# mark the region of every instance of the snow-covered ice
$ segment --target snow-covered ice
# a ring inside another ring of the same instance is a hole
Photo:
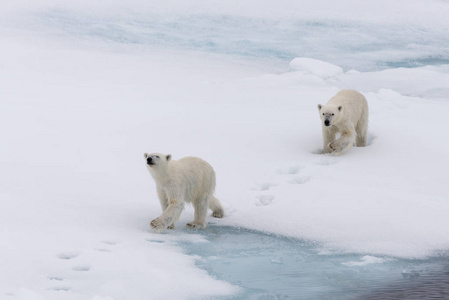
[[[143,152],[170,152],[175,159],[192,154],[210,162],[217,174],[217,194],[227,213],[223,220],[209,219],[216,226],[240,227],[311,242],[317,254],[359,254],[360,261],[347,260],[345,267],[368,267],[400,259],[423,259],[447,254],[449,247],[449,211],[447,175],[449,141],[446,134],[449,111],[449,43],[447,36],[449,6],[446,1],[371,1],[355,4],[351,1],[304,1],[299,8],[296,1],[245,1],[165,1],[161,3],[139,0],[102,2],[19,1],[5,5],[0,13],[0,134],[3,145],[0,149],[0,198],[1,246],[0,299],[198,299],[237,294],[241,289],[237,285],[213,276],[196,265],[199,257],[184,250],[183,241],[200,246],[209,241],[202,232],[186,233],[181,227],[193,217],[193,208],[187,207],[176,230],[157,235],[149,230],[148,222],[161,213],[154,184],[146,169]],[[370,106],[369,147],[351,149],[345,156],[321,155],[321,127],[316,105],[327,102],[340,88],[354,88],[364,93]]]
[[[289,65],[293,71],[302,71],[308,74],[312,74],[325,79],[339,75],[343,73],[343,69],[341,67],[322,61],[314,59],[302,57],[299,57],[292,60]]]

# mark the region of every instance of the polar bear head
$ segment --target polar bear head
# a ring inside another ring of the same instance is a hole
[[[342,106],[326,105],[324,105],[318,104],[319,114],[320,112],[320,117],[322,121],[324,126],[328,127],[335,123],[337,123],[340,117],[342,109]]]
[[[144,153],[144,158],[146,159],[147,167],[150,171],[152,174],[154,171],[161,170],[167,168],[171,159],[171,155],[166,155],[159,153],[155,153],[147,154],[149,153]]]

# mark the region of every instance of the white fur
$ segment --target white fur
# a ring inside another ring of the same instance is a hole
[[[318,105],[319,112],[322,123],[323,143],[324,148],[322,153],[331,153],[337,155],[344,153],[351,148],[355,143],[357,147],[362,147],[366,146],[367,142],[368,114],[368,105],[365,97],[360,93],[354,90],[340,90],[335,96],[330,99],[326,105]],[[324,125],[327,121],[329,126]],[[337,135],[341,136],[336,140]]]
[[[158,153],[149,154],[145,152],[144,156],[147,161],[147,167],[156,183],[157,191],[163,212],[161,216],[151,221],[150,226],[157,231],[161,231],[167,228],[173,229],[184,207],[184,202],[191,202],[194,207],[194,220],[186,225],[186,227],[193,228],[206,228],[206,223],[207,209],[209,208],[213,211],[212,216],[219,218],[223,217],[224,212],[220,202],[213,194],[215,189],[216,181],[215,173],[210,164],[200,158],[192,157],[187,157],[177,160],[172,160],[170,155],[166,155]],[[149,160],[155,164],[150,165]]]

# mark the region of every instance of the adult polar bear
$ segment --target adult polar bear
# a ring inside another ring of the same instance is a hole
[[[207,209],[209,208],[213,211],[212,216],[219,218],[223,218],[224,212],[221,203],[213,194],[215,189],[216,183],[215,173],[211,165],[202,159],[194,157],[187,157],[177,160],[172,160],[170,155],[166,155],[158,153],[149,154],[145,152],[144,156],[147,162],[147,167],[155,181],[158,195],[163,211],[162,215],[151,221],[150,226],[156,231],[161,231],[168,228],[173,229],[184,207],[184,202],[191,202],[194,207],[194,220],[186,225],[186,227],[199,229],[206,228],[206,223]]]
[[[352,147],[355,143],[357,147],[362,147],[366,146],[367,140],[368,116],[368,105],[365,97],[357,91],[353,90],[341,90],[324,105],[319,104],[318,107],[322,124],[323,141],[324,147],[323,153],[331,153],[337,155],[344,153]],[[341,136],[336,140],[337,134]]]

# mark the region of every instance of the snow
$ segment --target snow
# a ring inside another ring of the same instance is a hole
[[[341,67],[322,61],[314,59],[302,57],[300,58],[296,58],[291,61],[289,65],[291,70],[298,71],[302,71],[308,74],[312,74],[317,76],[321,78],[326,78],[333,77],[339,75],[343,73],[343,69]]]
[[[371,264],[376,264],[383,263],[387,260],[386,259],[377,257],[370,256],[366,255],[368,256],[363,256],[361,259],[361,261],[357,262],[356,261],[344,263],[343,264],[347,266],[365,266]]]
[[[248,2],[167,1],[163,4],[137,0],[129,2],[111,1],[107,10],[104,3],[46,1],[42,3],[18,1],[1,11],[0,50],[0,135],[4,146],[0,148],[1,193],[0,299],[149,299],[196,299],[235,294],[240,288],[211,276],[195,265],[196,257],[185,253],[179,243],[186,239],[199,244],[205,242],[200,232],[187,235],[181,226],[193,218],[193,208],[187,207],[178,224],[178,229],[161,234],[152,233],[147,223],[161,213],[154,183],[146,169],[143,152],[169,152],[175,159],[193,154],[210,162],[217,174],[217,195],[225,207],[226,217],[221,220],[210,218],[210,223],[240,227],[316,242],[322,252],[364,254],[364,260],[353,265],[376,263],[385,257],[425,258],[446,253],[449,248],[447,167],[449,163],[446,119],[449,114],[449,69],[446,58],[447,8],[445,1],[432,1],[423,5],[420,1],[370,2],[353,6],[353,2],[305,1],[301,10],[295,9],[297,1],[287,1],[285,6],[266,0],[266,6]],[[321,127],[316,105],[325,102],[341,88],[357,88],[367,97],[370,108],[369,147],[353,149],[339,157],[321,154]],[[311,26],[302,52],[294,45],[276,43],[282,29],[294,35],[295,22],[323,22],[327,26]],[[387,62],[417,61],[434,57],[434,62],[414,68],[389,68]],[[146,12],[161,19],[137,31]],[[241,36],[243,44],[233,38],[242,24],[248,25],[250,36]],[[270,28],[274,24],[274,30],[266,33],[275,40],[269,45],[256,28]],[[160,28],[165,39],[145,39],[151,27],[157,37]],[[349,36],[329,30],[329,24],[341,29],[352,28]],[[218,23],[221,41],[209,37]],[[193,27],[177,37],[177,29],[191,23]],[[216,41],[212,48],[197,41]],[[122,35],[116,33],[113,23],[123,29]],[[134,42],[123,38],[135,32]],[[173,27],[157,27],[167,21]],[[389,11],[379,13],[388,3]]]

